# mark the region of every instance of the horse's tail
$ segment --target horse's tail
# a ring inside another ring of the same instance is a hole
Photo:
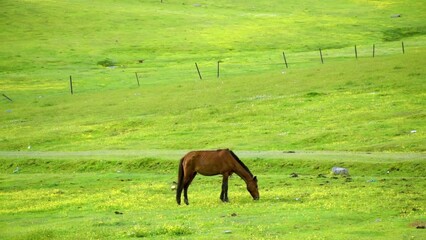
[[[179,205],[180,205],[181,201],[181,195],[183,188],[184,170],[183,166],[184,156],[180,161],[179,165],[178,174],[178,179],[176,195],[176,200]]]

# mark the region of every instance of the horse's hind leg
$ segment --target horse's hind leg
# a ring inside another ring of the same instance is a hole
[[[179,206],[181,203],[181,195],[183,188],[182,184],[180,184],[179,186],[178,184],[176,196],[176,200]]]
[[[189,205],[188,197],[187,194],[188,188],[191,183],[195,177],[197,173],[198,172],[194,172],[194,173],[191,174],[193,175],[186,176],[184,182],[184,201],[186,205]]]

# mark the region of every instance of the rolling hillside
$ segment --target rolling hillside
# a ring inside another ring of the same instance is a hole
[[[0,87],[1,98],[0,150],[68,150],[121,149],[180,149],[228,147],[238,149],[266,150],[297,149],[362,151],[424,151],[425,87],[425,26],[423,21],[425,5],[417,1],[330,1],[326,7],[314,1],[288,1],[285,5],[278,1],[258,1],[254,3],[243,1],[162,1],[90,1],[24,1],[2,1],[1,6]],[[284,66],[282,51],[286,53],[289,69]],[[194,62],[198,64],[203,80],[199,79]],[[72,76],[74,96],[70,94],[70,75]],[[324,64],[320,62],[318,48],[322,49]],[[217,78],[217,64],[220,60],[220,78]],[[354,45],[357,45],[358,59],[354,58]],[[405,55],[401,50],[401,41],[405,42]],[[139,75],[140,87],[136,83],[135,72]],[[372,58],[372,44],[376,51]]]

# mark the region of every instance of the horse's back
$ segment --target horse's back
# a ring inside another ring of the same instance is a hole
[[[188,152],[184,157],[186,159],[197,159],[216,160],[225,157],[225,156],[230,155],[230,150],[228,149],[220,149],[216,150],[197,150]]]
[[[217,150],[201,150],[188,152],[184,157],[183,165],[186,170],[189,171],[197,172],[203,175],[214,175],[221,174],[225,172],[231,171],[234,165],[234,161],[232,161],[232,156],[229,149],[221,149]]]

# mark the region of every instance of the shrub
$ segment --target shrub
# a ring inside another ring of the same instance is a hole
[[[116,62],[113,60],[109,58],[107,58],[103,60],[97,62],[97,64],[105,67],[111,67],[116,65]]]

